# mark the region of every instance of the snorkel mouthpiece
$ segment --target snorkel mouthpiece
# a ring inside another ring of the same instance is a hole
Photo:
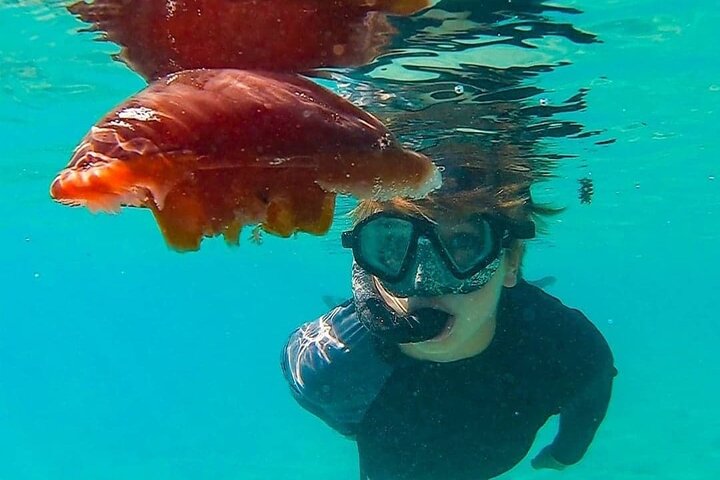
[[[385,340],[395,343],[415,343],[429,340],[441,334],[447,325],[451,315],[443,311],[431,308],[422,308],[406,315],[399,314],[390,308],[381,299],[372,298],[367,301],[367,307],[376,320],[373,325],[373,333],[382,336]]]

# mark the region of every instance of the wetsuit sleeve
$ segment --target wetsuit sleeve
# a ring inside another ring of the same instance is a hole
[[[613,379],[617,372],[611,363],[602,367],[599,373],[594,376],[583,388],[561,407],[560,412],[559,431],[552,444],[548,447],[553,458],[564,465],[571,465],[577,463],[585,454],[606,414],[611,396]]]
[[[372,334],[359,322],[353,301],[348,301],[314,321],[303,325],[292,333],[283,350],[281,362],[283,373],[297,402],[304,408],[324,421],[334,429],[344,435],[353,436],[357,426],[395,368],[379,354]]]

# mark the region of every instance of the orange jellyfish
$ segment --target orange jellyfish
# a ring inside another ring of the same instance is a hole
[[[427,156],[404,149],[379,120],[326,89],[299,75],[226,69],[210,70],[181,71],[156,81],[102,118],[90,131],[76,149],[68,166],[60,172],[51,187],[51,197],[62,204],[83,205],[93,211],[118,212],[123,205],[150,208],[168,244],[176,250],[198,250],[203,237],[223,235],[228,243],[236,245],[242,227],[251,223],[270,233],[285,237],[297,232],[325,234],[331,225],[337,193],[348,194],[361,198],[422,197],[440,185],[440,172]]]
[[[154,79],[179,70],[202,68],[231,68],[299,72],[321,67],[344,67],[364,65],[372,61],[389,41],[394,31],[384,14],[409,15],[429,6],[429,0],[95,0],[91,3],[80,1],[68,7],[71,12],[92,25],[89,29],[103,32],[103,37],[124,47],[117,58],[147,79]]]

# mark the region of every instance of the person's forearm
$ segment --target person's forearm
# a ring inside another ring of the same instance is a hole
[[[549,452],[553,459],[564,465],[570,465],[579,461],[585,454],[606,414],[611,395],[614,369],[599,375],[565,406],[561,409],[559,433],[549,448]]]

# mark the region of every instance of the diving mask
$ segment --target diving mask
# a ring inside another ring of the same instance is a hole
[[[473,215],[459,222],[443,223],[416,216],[384,211],[374,214],[360,222],[353,230],[343,233],[342,240],[344,247],[352,249],[357,264],[366,271],[375,276],[390,293],[400,297],[421,296],[425,297],[449,294],[465,294],[483,287],[492,277],[500,266],[502,249],[510,245],[513,238],[533,238],[535,225],[531,222],[520,224],[505,217],[482,214]]]

